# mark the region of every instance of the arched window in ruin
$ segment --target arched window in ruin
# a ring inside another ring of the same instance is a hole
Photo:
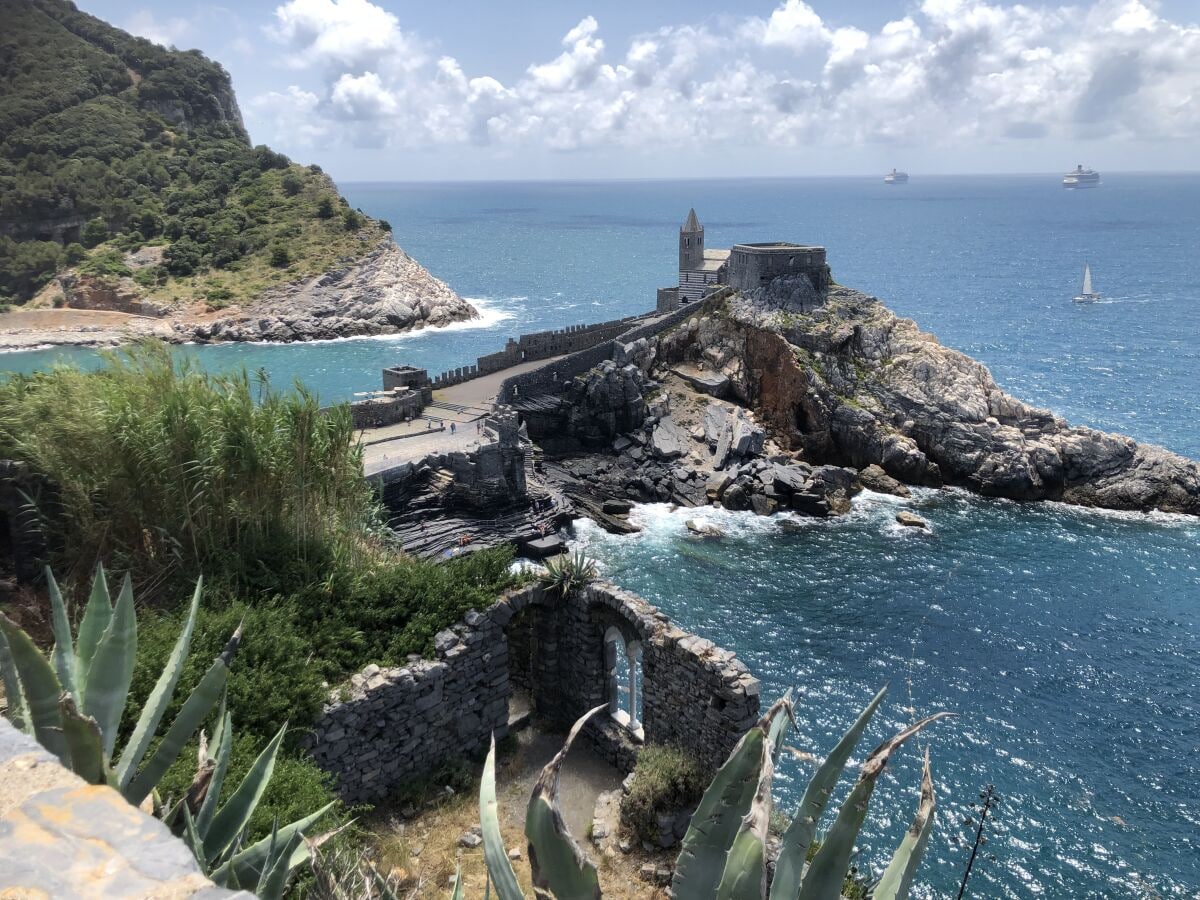
[[[644,736],[641,720],[642,716],[642,647],[639,641],[627,642],[619,629],[615,627],[608,627],[604,637],[604,652],[606,675],[606,694],[610,716],[626,728],[636,740],[642,740]]]

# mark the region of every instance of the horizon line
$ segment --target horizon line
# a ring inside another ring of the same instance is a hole
[[[334,177],[339,184],[497,184],[501,183],[524,184],[652,182],[827,180],[882,180],[884,174],[822,175],[707,175],[685,176],[589,176],[486,178],[345,178]],[[1030,178],[1034,177],[1061,178],[1067,172],[1033,171],[1027,172],[1008,172],[916,173],[921,178]],[[1160,170],[1106,170],[1113,175],[1136,176],[1200,176],[1200,169],[1164,169]],[[913,177],[913,170],[900,170]]]

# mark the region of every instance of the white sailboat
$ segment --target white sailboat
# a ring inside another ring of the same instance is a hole
[[[1089,264],[1085,263],[1082,288],[1081,293],[1073,298],[1073,302],[1078,303],[1092,303],[1096,302],[1100,299],[1101,294],[1093,290],[1092,279]]]

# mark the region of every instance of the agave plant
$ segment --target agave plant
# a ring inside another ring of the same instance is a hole
[[[11,724],[32,736],[64,765],[89,783],[110,785],[136,807],[152,796],[159,782],[223,696],[231,662],[241,639],[240,626],[186,699],[177,715],[148,755],[183,670],[198,612],[203,582],[197,582],[185,623],[169,658],[124,747],[116,753],[116,742],[132,679],[137,647],[137,632],[132,585],[127,575],[113,604],[103,566],[98,566],[76,637],[72,636],[66,605],[51,572],[46,569],[55,645],[48,661],[25,631],[0,613],[0,663]],[[211,757],[201,731],[199,769],[186,798],[160,814],[187,842],[205,872],[219,885],[253,888],[264,898],[281,897],[290,875],[309,858],[308,845],[301,842],[301,833],[329,809],[331,804],[248,847],[242,847],[246,828],[269,782],[286,726],[276,734],[224,805],[217,808],[232,746],[232,723],[222,704],[214,739],[216,757]]]
[[[582,550],[578,550],[569,555],[564,554],[546,562],[546,572],[543,579],[548,586],[559,591],[564,596],[598,578],[598,569],[596,563],[585,555]]]
[[[790,695],[779,699],[737,745],[700,800],[678,857],[671,886],[674,897],[704,900],[840,900],[855,841],[865,819],[873,789],[891,754],[907,740],[948,713],[937,713],[912,724],[878,746],[865,760],[858,778],[809,863],[808,858],[822,813],[850,756],[887,691],[880,690],[816,772],[783,839],[773,878],[768,889],[767,842],[773,772],[793,713]],[[541,772],[530,799],[525,825],[535,893],[540,898],[590,900],[601,896],[596,871],[567,830],[556,802],[559,772],[570,746],[588,719],[604,706],[577,720],[562,749]],[[908,832],[872,892],[872,900],[905,900],[933,826],[935,798],[927,751],[918,809]],[[480,786],[480,818],[489,884],[500,900],[522,900],[522,893],[501,838],[495,789],[495,743],[493,739]],[[455,897],[461,897],[461,881],[456,881]]]

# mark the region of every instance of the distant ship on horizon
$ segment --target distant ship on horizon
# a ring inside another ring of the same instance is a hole
[[[1081,293],[1073,298],[1073,302],[1078,303],[1095,303],[1101,298],[1101,294],[1093,289],[1091,274],[1089,264],[1085,263]]]
[[[908,182],[909,178],[908,174],[905,172],[897,171],[894,167],[893,170],[883,178],[885,184],[903,184]]]
[[[1076,189],[1097,187],[1100,183],[1100,174],[1091,168],[1085,169],[1080,163],[1076,169],[1065,174],[1062,183],[1065,188]]]

